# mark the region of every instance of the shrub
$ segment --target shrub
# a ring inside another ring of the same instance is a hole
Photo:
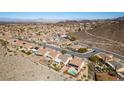
[[[70,36],[69,40],[71,41],[75,41],[77,39],[75,37],[71,36]]]
[[[20,48],[23,48],[23,46],[20,46]]]
[[[0,39],[1,45],[5,47],[6,48],[8,47],[6,46],[10,43],[2,39]]]
[[[81,31],[81,28],[79,28],[78,31]]]
[[[29,55],[33,53],[31,51],[27,51],[26,54]]]
[[[22,52],[28,55],[33,54],[31,53],[33,52],[29,51],[22,50]]]
[[[67,52],[66,50],[62,50],[61,53],[64,54]]]
[[[87,52],[89,50],[86,48],[81,48],[77,50],[79,51],[77,52],[82,53]]]

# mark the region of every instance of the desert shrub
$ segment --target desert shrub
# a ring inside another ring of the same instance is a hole
[[[86,48],[81,48],[77,50],[79,53],[83,53],[88,51],[88,49]]]
[[[67,51],[63,49],[61,52],[63,54],[65,54]]]
[[[8,48],[7,49],[8,52],[12,52],[12,50]]]
[[[31,51],[27,51],[26,54],[29,55],[33,53]]]
[[[75,41],[77,39],[75,37],[71,36],[70,36],[69,40],[71,41]]]
[[[6,46],[10,43],[2,39],[0,39],[1,45],[5,47],[6,48],[8,47]]]
[[[23,48],[23,46],[20,46],[20,48]]]
[[[33,54],[31,53],[33,52],[29,51],[22,50],[22,52],[28,55]]]
[[[79,28],[78,31],[81,31],[81,28]]]

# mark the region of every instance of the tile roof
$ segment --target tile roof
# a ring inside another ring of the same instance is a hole
[[[55,58],[59,53],[56,51],[49,51],[49,55],[53,57],[51,58]]]
[[[79,67],[82,65],[83,61],[81,58],[75,57],[68,63],[71,64],[75,65]]]
[[[72,57],[68,54],[62,54],[64,55],[59,55],[58,58],[59,60],[60,58],[62,62],[66,62],[67,61],[69,57]]]
[[[44,55],[48,50],[47,48],[40,48],[39,51],[41,53]]]

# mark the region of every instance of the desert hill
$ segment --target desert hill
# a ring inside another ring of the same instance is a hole
[[[124,43],[124,21],[114,21],[116,22],[112,22],[104,23],[99,26],[98,26],[92,30],[88,32],[90,33],[97,36],[100,36],[113,40]]]

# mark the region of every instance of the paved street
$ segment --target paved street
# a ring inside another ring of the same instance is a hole
[[[112,52],[102,49],[95,47],[93,48],[92,49],[92,50],[88,52],[84,53],[80,53],[69,50],[65,50],[68,51],[65,53],[72,55],[83,58],[88,58],[94,55],[95,54],[99,53],[100,52],[108,53],[109,54],[114,54],[112,55],[120,59],[124,60],[124,56],[120,55],[116,53]],[[47,47],[53,49],[54,49],[58,51],[62,51],[63,49],[57,46],[51,44],[45,43],[40,42],[42,43],[40,43],[26,40],[22,40],[30,43],[34,43],[38,45]]]

